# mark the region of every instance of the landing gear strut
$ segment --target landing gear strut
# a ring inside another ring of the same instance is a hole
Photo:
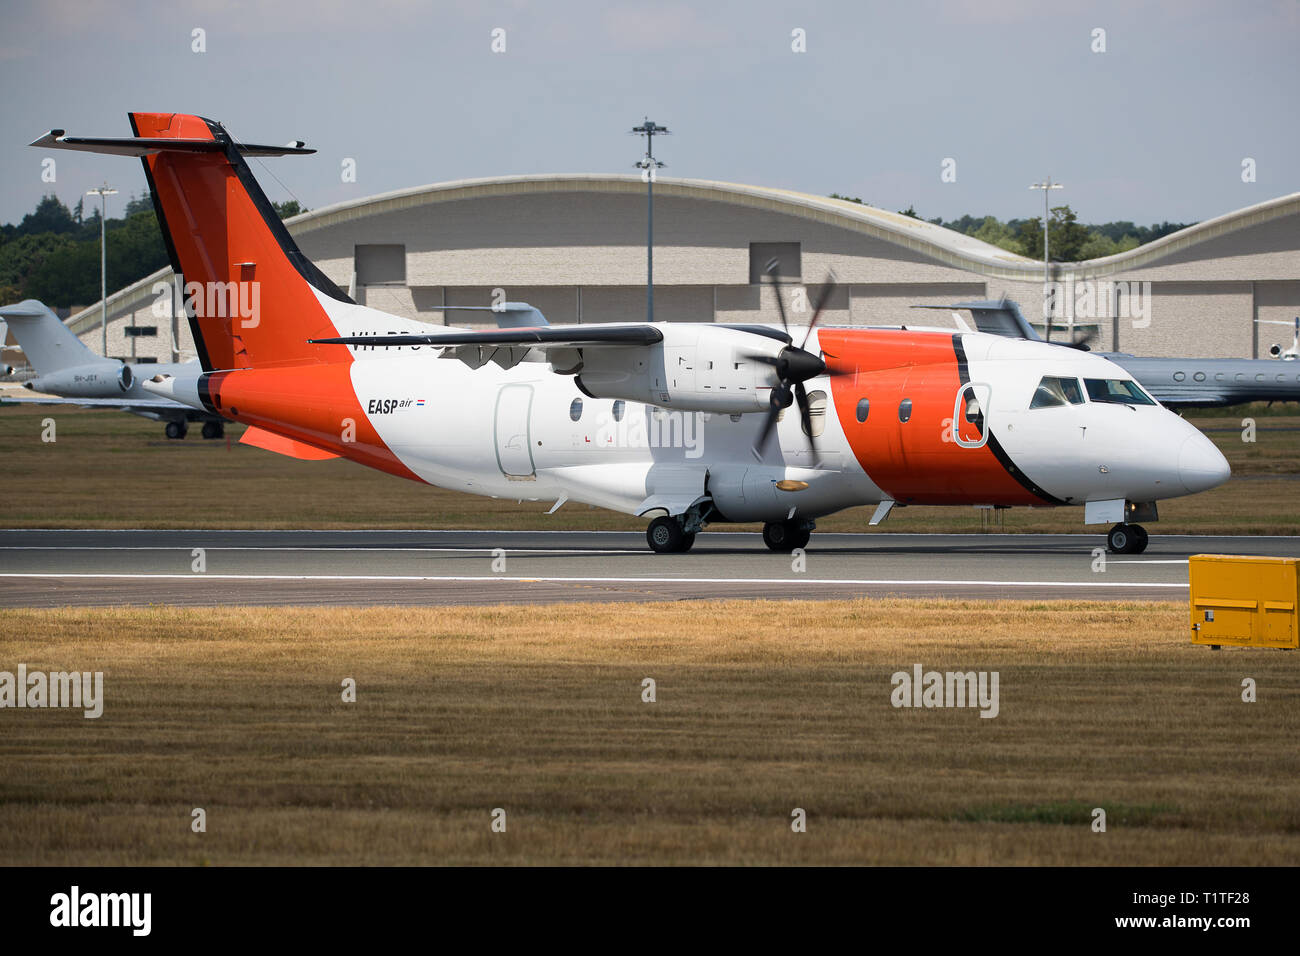
[[[670,516],[660,516],[651,521],[646,534],[649,545],[654,552],[662,554],[673,553],[683,553],[690,550],[694,543],[696,536],[695,532],[688,533],[684,531],[682,522],[679,518]]]
[[[1107,538],[1108,549],[1111,553],[1122,554],[1138,554],[1145,551],[1149,540],[1149,536],[1146,530],[1139,525],[1119,523],[1113,526],[1108,533]]]
[[[814,527],[811,522],[795,520],[782,522],[769,522],[764,525],[763,532],[764,542],[771,551],[779,553],[790,553],[796,549],[805,548],[809,542],[811,533]]]
[[[201,432],[202,438],[210,440],[224,438],[224,423],[208,421],[203,424]]]
[[[178,440],[185,438],[188,430],[187,423],[183,421],[169,421],[165,427],[165,434],[168,439]]]

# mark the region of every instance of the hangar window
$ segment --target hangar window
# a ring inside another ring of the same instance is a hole
[[[804,429],[805,433],[814,438],[821,437],[824,431],[826,414],[827,400],[826,392],[819,390],[807,394],[809,424],[811,431]]]
[[[1205,372],[1196,372],[1193,377],[1195,381],[1200,382],[1205,381],[1206,377]]]
[[[797,242],[755,242],[749,244],[749,284],[758,284],[770,281],[769,272],[774,259],[782,282],[800,282],[802,277],[801,258],[801,244]]]
[[[859,423],[865,422],[868,417],[870,404],[868,399],[864,397],[857,403],[856,410],[856,418]]]
[[[572,402],[569,409],[569,416],[575,423],[581,419],[583,408],[583,402],[581,398],[575,398]]]
[[[157,326],[127,326],[124,330],[127,337],[154,337],[158,335]]]
[[[1184,381],[1185,377],[1185,373],[1181,371],[1175,371],[1172,376],[1174,381],[1180,382]]]
[[[1108,403],[1134,405],[1156,405],[1155,401],[1148,396],[1134,380],[1113,380],[1085,379],[1084,384],[1090,400],[1096,403]]]
[[[912,400],[909,398],[905,398],[900,403],[898,411],[898,415],[900,423],[905,423],[909,421],[912,413]]]
[[[612,417],[615,422],[621,422],[624,417],[626,404],[624,400],[617,400],[613,402],[612,411]],[[572,407],[571,414],[572,416]]]
[[[1078,379],[1052,376],[1043,376],[1031,401],[1030,408],[1039,408],[1083,404],[1083,398]]]
[[[404,244],[360,244],[354,246],[354,266],[357,284],[362,286],[377,285],[401,285],[406,283],[406,257]]]

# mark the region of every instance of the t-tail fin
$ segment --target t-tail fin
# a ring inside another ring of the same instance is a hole
[[[187,114],[130,112],[133,137],[118,139],[74,138],[55,130],[32,145],[137,156],[142,160],[173,268],[185,280],[185,302],[195,345],[204,370],[226,370],[339,361],[339,351],[307,341],[337,334],[325,303],[352,301],[300,251],[249,170],[244,155],[288,155],[314,152],[297,143],[282,147],[244,145],[234,141],[220,123]]]
[[[8,323],[29,364],[38,376],[65,369],[89,364],[102,360],[99,356],[86,347],[70,329],[43,303],[29,299],[14,305],[0,307],[0,319]]]

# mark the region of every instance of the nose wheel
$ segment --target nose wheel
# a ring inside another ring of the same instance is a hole
[[[1121,523],[1113,526],[1107,534],[1108,549],[1111,553],[1120,554],[1139,554],[1146,550],[1149,539],[1147,531],[1139,525],[1133,525]]]

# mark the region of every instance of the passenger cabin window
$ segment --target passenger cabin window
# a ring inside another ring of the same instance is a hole
[[[900,423],[905,423],[909,421],[912,413],[912,400],[909,398],[905,398],[900,403],[898,411],[898,415]]]
[[[868,419],[870,403],[868,398],[863,398],[857,403],[856,412],[856,418],[859,423],[863,423]]]
[[[614,401],[612,408],[612,417],[615,422],[621,422],[624,418],[626,403],[622,399]]]
[[[581,398],[575,398],[572,402],[569,411],[569,415],[572,421],[576,422],[581,419],[583,408],[583,403]]]
[[[1113,380],[1085,379],[1084,383],[1090,400],[1095,403],[1105,403],[1135,405],[1155,405],[1156,403],[1133,380]]]
[[[1063,406],[1067,404],[1075,405],[1084,403],[1078,379],[1049,376],[1044,376],[1040,382],[1031,401],[1030,409]]]

